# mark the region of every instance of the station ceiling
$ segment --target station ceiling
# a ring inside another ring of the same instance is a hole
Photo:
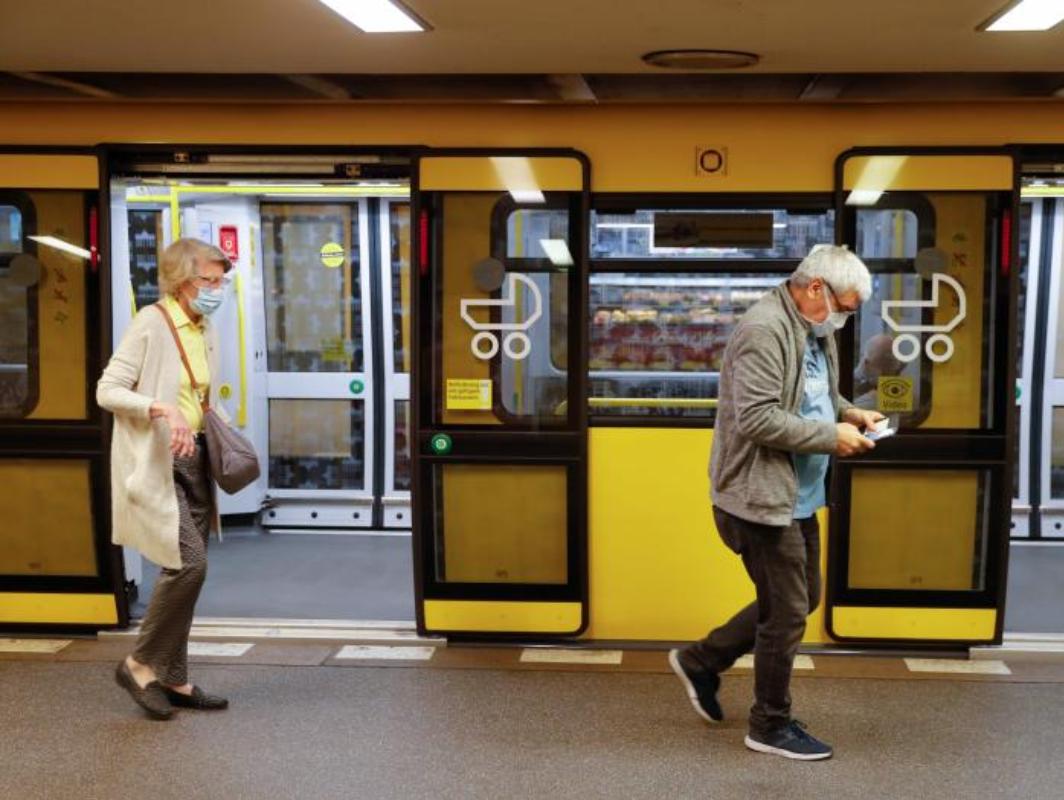
[[[121,99],[291,101],[529,101],[533,102],[718,101],[883,101],[1042,98],[1064,100],[1064,23],[1047,32],[985,33],[976,28],[1003,7],[1008,0],[530,0],[405,0],[433,29],[421,34],[364,34],[316,0],[186,0],[176,3],[117,0],[4,0],[0,36],[0,100]],[[650,50],[708,48],[756,52],[761,63],[739,72],[668,73],[642,63],[640,56]]]

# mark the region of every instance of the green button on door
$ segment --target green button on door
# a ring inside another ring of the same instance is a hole
[[[430,447],[433,453],[440,455],[445,455],[451,452],[453,444],[451,437],[446,434],[435,434],[430,441]]]

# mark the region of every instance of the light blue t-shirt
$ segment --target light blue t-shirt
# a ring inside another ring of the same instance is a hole
[[[804,389],[800,412],[802,418],[816,421],[835,422],[835,413],[830,394],[828,362],[824,352],[815,336],[809,335],[803,361]],[[813,516],[826,502],[825,479],[830,460],[830,454],[795,454],[794,460],[798,481],[798,491],[793,518],[801,519]]]

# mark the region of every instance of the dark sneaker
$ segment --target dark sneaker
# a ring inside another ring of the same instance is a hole
[[[832,747],[808,733],[803,723],[793,719],[788,725],[767,735],[748,734],[745,739],[745,744],[749,749],[759,752],[778,755],[791,759],[812,761],[831,758],[833,754]]]
[[[721,680],[717,674],[708,672],[698,673],[687,670],[681,663],[679,650],[674,649],[669,651],[668,660],[671,668],[684,686],[689,699],[696,713],[708,722],[721,722],[724,717],[717,695]]]

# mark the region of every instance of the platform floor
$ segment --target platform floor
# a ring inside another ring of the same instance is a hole
[[[338,660],[340,642],[258,642],[240,657],[194,656],[193,680],[230,697],[232,708],[217,714],[181,712],[170,722],[148,721],[112,682],[112,667],[129,641],[74,641],[55,654],[0,653],[0,796],[14,798],[211,798],[267,800],[293,798],[580,798],[1011,798],[1056,799],[1064,795],[1064,759],[1060,758],[1060,720],[1064,719],[1064,666],[1057,664],[1000,664],[988,674],[915,673],[902,659],[814,655],[794,679],[795,712],[814,732],[835,744],[837,756],[829,762],[798,763],[749,752],[742,744],[752,679],[748,668],[726,674],[721,697],[729,721],[711,727],[695,716],[660,652],[623,652],[621,664],[530,663],[521,649],[436,647],[428,660]]]

